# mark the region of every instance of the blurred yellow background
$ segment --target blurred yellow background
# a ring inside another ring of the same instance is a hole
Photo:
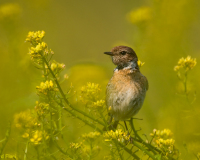
[[[177,147],[180,148],[182,155],[189,156],[185,153],[189,151],[190,155],[200,153],[200,110],[199,106],[200,102],[199,94],[200,88],[199,78],[200,78],[199,66],[200,50],[199,38],[200,36],[200,1],[196,0],[143,0],[139,1],[135,0],[108,0],[95,1],[91,0],[81,1],[60,0],[56,1],[40,0],[32,0],[28,1],[24,0],[2,0],[0,3],[0,68],[1,72],[0,85],[1,90],[0,95],[1,106],[0,109],[0,140],[4,137],[9,121],[12,121],[14,113],[30,108],[34,108],[37,97],[35,88],[40,82],[42,78],[39,71],[33,66],[27,53],[30,46],[25,42],[26,35],[30,31],[44,30],[46,35],[44,40],[55,53],[54,60],[66,64],[66,69],[62,74],[67,73],[69,77],[67,84],[62,84],[65,89],[72,83],[76,91],[82,86],[89,82],[99,83],[103,89],[103,93],[105,93],[106,84],[111,77],[115,67],[112,63],[110,58],[102,53],[109,50],[116,45],[127,45],[132,47],[136,52],[139,58],[145,65],[141,68],[141,72],[148,78],[149,84],[149,89],[143,107],[135,117],[144,119],[141,121],[137,121],[137,126],[142,128],[141,132],[148,135],[155,128],[160,129],[169,128],[174,134]],[[176,72],[173,70],[179,59],[189,55],[197,60],[197,65],[188,73],[188,81],[189,99],[192,100],[196,95],[196,100],[191,104],[187,101],[186,97],[180,95],[183,89],[183,84],[178,80]]]

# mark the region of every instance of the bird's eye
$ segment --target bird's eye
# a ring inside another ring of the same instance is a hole
[[[121,51],[120,53],[121,55],[125,55],[126,53],[126,51]]]

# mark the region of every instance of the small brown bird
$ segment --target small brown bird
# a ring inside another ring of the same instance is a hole
[[[106,54],[111,56],[113,63],[118,66],[114,69],[114,73],[107,86],[106,97],[106,104],[111,117],[109,124],[112,120],[114,117],[115,122],[112,127],[112,128],[116,128],[119,121],[124,121],[131,118],[136,114],[137,114],[140,109],[142,106],[145,98],[146,92],[148,89],[148,83],[147,78],[140,73],[139,67],[137,63],[138,59],[137,55],[136,54],[132,48],[125,46],[116,46],[110,51],[112,52],[103,52]]]

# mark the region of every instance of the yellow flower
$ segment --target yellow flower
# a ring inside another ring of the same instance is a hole
[[[137,62],[139,67],[142,67],[145,63],[146,62],[141,62],[139,59],[138,62]]]
[[[86,140],[93,141],[100,136],[100,133],[98,132],[91,132],[88,134],[83,134],[82,137]]]
[[[174,69],[174,71],[177,71],[181,68],[183,68],[179,66],[175,66]]]
[[[70,143],[70,148],[73,150],[77,150],[82,147],[82,142],[78,143],[72,143],[74,142]]]
[[[45,95],[50,91],[56,91],[56,89],[54,89],[54,84],[52,80],[44,82],[42,82],[40,84],[40,86],[37,86],[36,89],[41,93],[45,94]]]
[[[96,109],[103,109],[103,108],[105,105],[105,100],[99,100],[93,103],[93,107]]]
[[[124,142],[130,139],[130,135],[129,135],[125,132],[122,131],[122,129],[118,129],[114,132],[113,130],[107,131],[104,135],[105,141],[112,141],[110,140],[114,139],[118,141],[123,143]]]
[[[65,67],[65,64],[56,62],[55,60],[51,65],[51,70],[56,74],[60,73]]]
[[[175,141],[174,139],[167,139],[166,141],[165,139],[164,145],[169,146],[170,146],[174,145]]]
[[[22,136],[24,138],[28,138],[29,137],[29,133],[25,132]]]
[[[174,67],[174,71],[178,71],[182,68],[186,71],[190,70],[196,66],[197,62],[196,63],[196,58],[192,59],[191,56],[187,56],[186,58],[181,57],[183,58],[179,59],[178,63],[179,64]]]
[[[39,43],[41,43],[43,38],[44,38],[45,34],[45,32],[43,31],[38,31],[34,32],[29,32],[27,37],[26,40],[28,42],[29,42],[35,46]]]
[[[33,132],[31,136],[30,141],[31,142],[35,145],[41,144],[39,143],[42,141],[43,137],[44,137],[46,141],[49,137],[46,132],[42,132],[42,131],[37,130]]]
[[[172,135],[173,134],[169,129],[159,130],[154,129],[153,131],[154,132],[150,134],[153,138],[153,142],[155,143],[156,147],[157,147],[162,150],[166,152],[166,154],[172,154],[176,155],[178,151],[176,149],[174,145],[175,141],[174,139],[170,138]]]
[[[110,105],[108,108],[108,111],[111,111],[112,109],[112,107]]]
[[[43,51],[44,53],[47,47],[47,44],[44,42],[40,42],[42,43],[39,43],[35,46],[37,47],[32,47],[29,49],[29,53],[27,54],[30,54],[32,60],[33,59],[40,59],[42,55]]]
[[[54,63],[51,64],[51,69],[52,71],[56,69],[57,65]]]
[[[49,111],[49,104],[45,103],[39,103],[37,100],[36,103],[35,109],[38,115],[43,116],[45,116]]]
[[[83,87],[82,86],[82,90],[81,88],[82,93],[86,93],[87,95],[91,94],[95,94],[99,93],[100,89],[101,91],[99,84],[91,83],[89,83],[91,82],[87,83],[87,85]]]
[[[87,83],[87,85],[82,87],[81,90],[81,96],[82,102],[86,104],[86,103],[90,102],[94,103],[92,102],[97,101],[98,98],[101,90],[99,84],[92,83],[88,82],[90,83]]]
[[[36,127],[34,126],[37,125],[37,122],[31,110],[26,110],[28,111],[23,111],[19,113],[14,115],[14,123],[17,128],[24,128],[24,129]]]
[[[170,131],[172,130],[167,129],[161,130],[154,129],[153,131],[154,132],[150,134],[153,138],[154,134],[155,136],[161,138],[159,137],[164,138],[166,138],[164,139],[169,138],[174,134]]]
[[[41,64],[39,63],[43,62],[42,56],[50,54],[49,53],[49,52],[47,48],[47,44],[43,42],[36,44],[35,46],[30,48],[29,51],[29,53],[28,53],[33,61],[37,62],[37,64]]]
[[[174,139],[167,139],[165,140],[161,138],[157,140],[156,139],[156,143],[160,146],[164,145],[165,146],[170,146],[174,145],[175,141]]]

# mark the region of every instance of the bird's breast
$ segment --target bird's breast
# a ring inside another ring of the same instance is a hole
[[[144,84],[146,83],[142,82],[144,80],[143,75],[139,72],[132,71],[128,70],[127,71],[119,70],[120,71],[115,71],[113,76],[108,84],[107,89],[107,94],[106,99],[107,107],[111,107],[110,110],[116,120],[123,120],[132,117],[141,107],[143,103],[145,97],[146,91],[147,90]]]

